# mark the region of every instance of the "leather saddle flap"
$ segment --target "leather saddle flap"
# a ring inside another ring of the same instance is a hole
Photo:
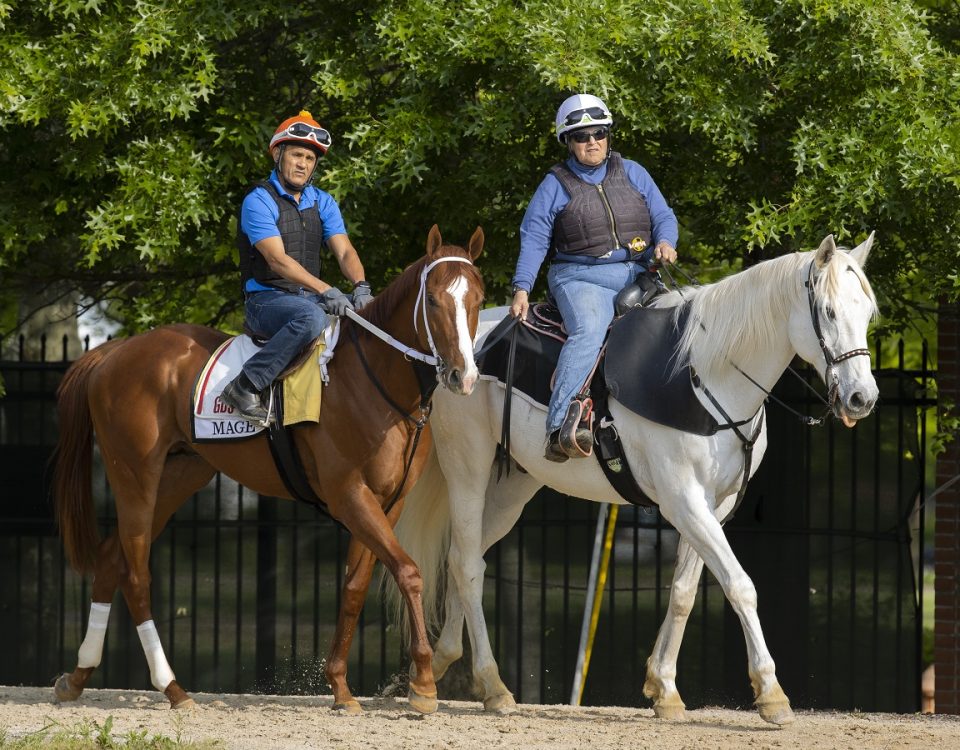
[[[516,329],[503,335],[484,355],[477,364],[481,375],[495,378],[502,383],[506,383],[512,338],[515,332],[517,339],[513,378],[513,387],[527,395],[540,404],[547,404],[550,398],[552,377],[563,341],[554,336],[542,334],[528,324],[519,324]],[[487,336],[493,340],[504,328],[513,324],[513,319],[508,316]]]
[[[689,308],[685,305],[678,319],[674,321],[675,308],[634,308],[614,323],[608,339],[604,371],[610,395],[631,411],[653,422],[693,434],[712,435],[719,429],[718,423],[697,398],[692,384],[689,366],[684,366],[674,374],[675,354],[681,333],[689,315]]]

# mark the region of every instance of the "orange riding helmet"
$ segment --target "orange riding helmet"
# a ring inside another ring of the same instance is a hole
[[[297,116],[291,117],[280,123],[270,141],[268,150],[272,150],[274,146],[290,143],[294,143],[314,149],[320,155],[325,154],[333,142],[329,132],[316,122],[309,111],[301,110]]]

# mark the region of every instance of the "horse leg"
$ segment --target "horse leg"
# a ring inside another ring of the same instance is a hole
[[[678,544],[677,561],[672,582],[667,614],[658,634],[653,650],[647,661],[646,678],[643,688],[644,695],[654,701],[654,712],[659,719],[681,720],[685,718],[685,705],[680,697],[675,683],[677,658],[685,627],[696,597],[697,588],[704,563],[682,538]]]
[[[411,671],[408,698],[410,707],[421,713],[434,713],[438,706],[436,686],[431,665],[433,652],[428,639],[422,603],[423,582],[418,567],[397,541],[390,522],[372,493],[364,484],[350,493],[343,493],[346,500],[338,510],[338,517],[350,531],[356,541],[370,550],[384,565],[393,577],[407,608],[411,633],[410,654],[414,667]]]
[[[485,710],[492,712],[509,712],[516,707],[515,699],[502,680],[490,643],[482,605],[485,565],[483,554],[515,525],[525,505],[541,485],[528,475],[515,470],[498,482],[491,471],[480,488],[467,488],[464,483],[448,478],[451,487],[450,496],[451,539],[448,559],[450,572],[456,587],[471,644],[474,676],[479,685]]]
[[[445,614],[440,635],[434,645],[434,654],[432,664],[435,680],[440,681],[451,665],[463,656],[463,643],[462,639],[464,623],[464,614],[460,599],[453,585],[446,588],[444,608]]]
[[[61,702],[75,700],[79,698],[96,668],[101,662],[102,654],[113,596],[119,584],[119,578],[124,572],[124,562],[116,531],[100,543],[95,564],[92,592],[92,598],[86,634],[78,652],[77,666],[73,672],[60,675],[54,685],[55,699]]]
[[[740,619],[745,638],[748,656],[748,670],[758,710],[763,720],[780,725],[791,723],[795,719],[788,700],[776,678],[774,662],[765,643],[757,612],[757,597],[754,585],[735,557],[719,521],[709,510],[710,504],[700,488],[700,497],[676,496],[660,498],[661,511],[704,562],[719,582],[728,600]]]
[[[118,533],[126,565],[125,574],[120,577],[120,586],[135,625],[149,666],[152,685],[169,699],[172,708],[186,708],[194,705],[193,700],[179,684],[165,656],[151,611],[149,555],[152,542],[160,533],[171,516],[190,495],[208,483],[216,472],[212,466],[195,454],[181,454],[163,458],[155,494],[150,492],[150,461],[145,459],[134,483],[127,472],[117,468],[110,481],[117,498]],[[149,502],[152,494],[156,502]]]
[[[358,714],[362,712],[359,702],[353,697],[346,680],[348,656],[357,625],[366,597],[376,560],[372,552],[351,537],[347,553],[347,565],[341,603],[339,610],[336,628],[325,668],[326,679],[333,691],[334,699],[333,709],[343,711],[349,714]]]
[[[703,567],[703,561],[682,537],[677,548],[677,560],[671,587],[668,610],[647,663],[646,678],[643,688],[644,695],[654,701],[654,713],[659,718],[682,721],[685,717],[685,706],[679,695],[676,685],[677,660],[685,628],[694,604]],[[736,499],[736,495],[730,495],[721,502],[714,511],[714,516],[719,519],[725,518],[732,509]]]

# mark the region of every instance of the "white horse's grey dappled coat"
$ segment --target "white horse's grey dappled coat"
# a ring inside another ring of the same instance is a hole
[[[425,583],[425,612],[437,611],[430,601],[446,561],[451,580],[446,588],[445,618],[432,665],[438,679],[462,652],[462,628],[465,621],[472,644],[474,672],[488,710],[509,710],[515,703],[501,679],[488,639],[481,603],[484,571],[483,553],[513,527],[526,503],[544,484],[570,496],[623,504],[592,457],[558,464],[543,459],[544,409],[517,392],[512,403],[511,456],[526,472],[514,470],[497,482],[494,457],[500,434],[505,388],[485,377],[466,400],[437,392],[432,422],[436,456],[408,498],[396,535],[420,566]],[[679,364],[689,361],[733,421],[754,420],[743,431],[751,435],[763,418],[760,408],[766,395],[734,368],[736,364],[767,389],[772,388],[797,353],[835,386],[834,414],[849,426],[870,413],[878,395],[869,356],[839,356],[867,347],[867,327],[876,313],[876,301],[862,269],[873,241],[873,235],[851,252],[838,249],[829,235],[816,251],[793,254],[767,261],[715,284],[682,290],[691,307],[690,323],[680,345]],[[742,624],[747,647],[749,675],[759,711],[766,720],[782,725],[793,720],[792,709],[776,678],[774,662],[766,646],[757,613],[756,589],[730,549],[720,523],[733,508],[744,467],[742,442],[728,429],[707,437],[685,433],[644,420],[610,398],[609,406],[637,481],[681,535],[668,612],[648,661],[644,690],[659,717],[681,718],[685,711],[675,683],[678,651],[704,562],[718,580]],[[813,323],[805,282],[811,272],[824,345],[838,360],[830,374]],[[754,448],[753,472],[758,467],[767,445],[764,425]],[[505,308],[488,317],[487,331],[507,313]],[[721,424],[726,422],[709,401],[700,399]],[[675,305],[681,298],[675,291],[663,302]]]

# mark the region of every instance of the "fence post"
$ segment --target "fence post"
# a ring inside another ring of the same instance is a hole
[[[256,690],[263,692],[274,692],[276,680],[275,670],[276,654],[277,584],[277,514],[276,499],[258,495],[257,524],[257,549],[256,634],[255,638]]]
[[[960,569],[960,481],[946,486],[960,474],[960,437],[954,436],[954,440],[947,443],[946,450],[937,457],[936,472],[937,487],[942,487],[936,498],[934,549],[935,575],[935,624],[934,657],[936,682],[935,693],[935,709],[937,713],[960,714]],[[960,305],[941,300],[938,319],[937,382],[939,404],[952,403],[955,417],[960,403]]]

